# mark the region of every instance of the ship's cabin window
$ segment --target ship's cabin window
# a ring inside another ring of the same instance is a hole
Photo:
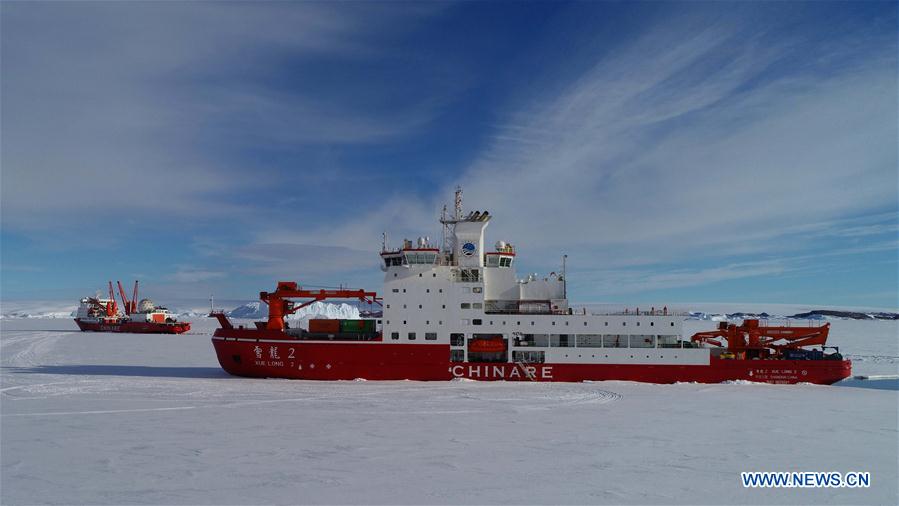
[[[477,282],[480,280],[479,273],[479,269],[460,269],[458,272],[458,276],[457,280],[461,282]]]
[[[629,340],[630,348],[656,348],[656,339],[654,335],[630,335]]]
[[[483,308],[483,304],[481,303],[472,303],[471,306],[474,309],[481,309]]]
[[[628,335],[605,334],[603,337],[603,347],[608,348],[628,348]]]
[[[597,348],[602,347],[602,336],[598,334],[580,334],[576,336],[577,343],[577,347],[581,347],[588,348],[588,347]]]
[[[517,362],[526,363],[545,363],[545,351],[519,351],[515,350],[517,351],[513,351],[513,361]]]
[[[472,325],[482,325],[482,320],[480,319],[473,319],[472,321]]]
[[[423,251],[408,251],[403,253],[407,263],[411,265],[431,265],[435,263],[437,255],[437,252]]]
[[[400,256],[396,256],[394,257],[386,257],[383,259],[386,267],[395,266],[400,266],[405,264],[404,258]]]
[[[437,338],[437,333],[431,332],[427,332],[429,333],[425,333],[425,340],[436,340]]]
[[[409,332],[408,335],[408,340],[415,340],[416,338],[416,333],[414,332]]]
[[[400,339],[399,338],[399,332],[392,332],[391,335],[391,339],[396,340]]]
[[[464,346],[465,342],[465,338],[463,333],[450,333],[450,342],[451,346]]]
[[[575,340],[573,335],[563,334],[550,334],[550,346],[555,347],[575,347]]]
[[[514,339],[514,346],[543,347],[547,347],[549,344],[549,334],[518,334]]]
[[[488,267],[511,267],[512,262],[513,258],[510,256],[497,255],[493,254],[487,254],[485,260],[485,265]]]
[[[450,351],[450,362],[464,362],[464,355],[465,349],[456,349]]]
[[[472,287],[472,292],[475,293],[482,293],[483,290],[482,287]]]
[[[469,309],[471,308],[471,304],[469,303],[461,303],[460,306],[461,309]]]

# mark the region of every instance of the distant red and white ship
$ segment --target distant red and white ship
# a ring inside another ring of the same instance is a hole
[[[532,275],[520,280],[515,273],[516,250],[512,245],[499,240],[492,251],[485,251],[484,231],[492,217],[485,211],[462,214],[461,190],[457,190],[453,217],[442,216],[444,242],[437,248],[424,237],[391,250],[385,239],[380,256],[385,277],[383,299],[365,290],[306,290],[292,282],[279,282],[276,291],[259,295],[269,308],[268,321],[256,322],[253,328],[235,327],[222,312],[212,314],[221,322],[212,339],[221,367],[237,376],[329,380],[448,380],[453,379],[543,381],[625,380],[659,383],[688,382],[715,383],[733,380],[773,383],[808,383],[831,384],[851,375],[851,363],[838,353],[824,353],[829,326],[766,326],[764,321],[745,319],[741,324],[722,322],[716,330],[682,338],[683,316],[663,308],[594,315],[568,307],[564,261],[561,271],[542,278]],[[284,317],[313,302],[341,298],[383,304],[382,318],[358,320],[310,320],[308,330],[287,327]],[[297,304],[290,299],[307,299]]]
[[[86,297],[81,299],[75,321],[82,331],[137,333],[157,333],[180,334],[190,330],[190,322],[181,322],[165,307],[156,306],[150,299],[143,299],[137,302],[139,282],[135,281],[133,295],[131,299],[126,296],[122,285],[118,281],[118,286],[124,309],[120,310],[115,299],[112,282],[109,282],[109,298],[93,297]]]

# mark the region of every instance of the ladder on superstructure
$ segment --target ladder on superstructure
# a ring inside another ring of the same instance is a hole
[[[534,373],[526,366],[524,361],[518,361],[514,363],[519,366],[524,373],[527,378],[531,381],[536,381],[536,377]]]

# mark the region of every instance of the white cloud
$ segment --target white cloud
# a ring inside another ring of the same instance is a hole
[[[394,102],[391,87],[362,82],[348,83],[368,91],[363,103],[327,99],[328,83],[312,86],[269,86],[270,74],[292,64],[291,72],[313,74],[315,61],[353,62],[368,57],[384,58],[390,43],[442,7],[423,5],[394,6],[369,4],[345,5],[320,3],[222,4],[192,3],[4,3],[2,21],[2,179],[3,227],[12,230],[81,228],[110,219],[130,227],[163,228],[162,223],[178,218],[201,222],[223,217],[246,224],[268,211],[241,197],[241,193],[278,188],[277,174],[288,167],[272,167],[263,161],[234,160],[233,153],[240,147],[311,143],[364,144],[405,135],[429,121],[453,85],[439,87],[433,96],[407,96]]]

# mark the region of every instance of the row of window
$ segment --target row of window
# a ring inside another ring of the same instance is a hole
[[[437,333],[427,332],[424,336],[425,340],[437,340]],[[416,332],[410,332],[406,335],[408,340],[416,340]],[[391,339],[396,340],[400,338],[400,332],[391,332]]]
[[[461,269],[454,272],[454,280],[457,282],[479,282],[480,280],[479,269]],[[397,278],[399,273],[394,273],[394,277]],[[432,277],[436,278],[436,273],[432,273]],[[423,273],[419,273],[419,277],[423,277]],[[388,261],[387,265],[390,266],[391,265]]]
[[[462,287],[462,293],[483,293],[483,287],[477,286],[475,287]],[[407,293],[406,289],[393,288],[392,291],[394,293]],[[431,288],[426,288],[425,293],[431,293]],[[443,293],[443,288],[438,289],[438,293]]]
[[[477,326],[483,325],[483,319],[461,319],[460,324],[464,326],[474,325]],[[471,303],[472,309],[480,309],[480,307],[473,307],[476,306],[480,306],[480,303]],[[466,307],[467,303],[462,303],[462,309],[470,309]],[[516,321],[514,325],[521,326],[521,321]],[[535,321],[531,321],[530,325],[535,327]],[[487,324],[493,325],[494,321],[490,320]],[[507,321],[501,321],[501,325],[506,325]],[[587,326],[589,322],[585,321],[582,325]],[[670,322],[671,327],[675,326],[675,322]],[[403,320],[403,325],[407,325],[407,320]],[[628,322],[622,322],[622,326],[626,326]],[[385,324],[389,325],[391,321],[387,320]],[[566,321],[564,325],[568,326],[570,322]],[[446,305],[442,305],[442,309],[446,309]],[[604,322],[604,326],[608,326],[608,322]],[[636,322],[636,326],[640,326],[640,322]],[[650,322],[650,326],[654,326],[654,322]],[[553,326],[557,323],[553,320],[552,324]],[[384,307],[390,308],[389,303]],[[405,303],[402,308],[407,309]],[[422,305],[419,305],[419,309],[422,309]],[[430,321],[426,321],[426,324],[430,324]],[[442,326],[442,320],[438,323]]]

